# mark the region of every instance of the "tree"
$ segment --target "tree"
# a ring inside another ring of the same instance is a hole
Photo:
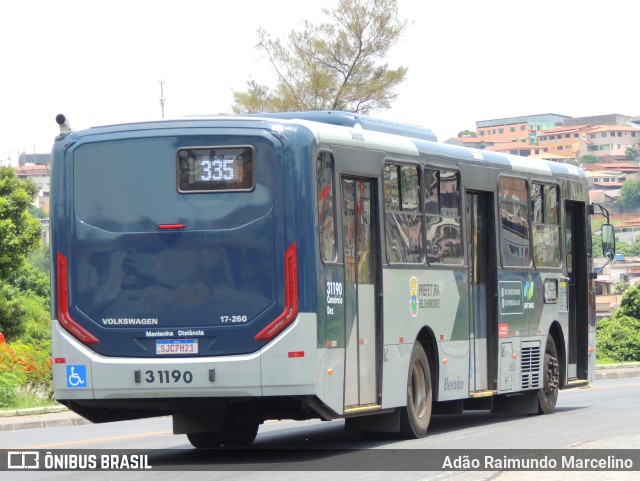
[[[458,133],[458,137],[469,137],[476,138],[477,136],[476,131],[464,130]]]
[[[583,164],[587,164],[594,163],[600,161],[599,157],[592,155],[588,154],[581,157],[580,158],[580,162]]]
[[[39,243],[41,227],[39,221],[29,214],[28,209],[37,192],[37,187],[32,181],[19,179],[11,167],[0,167],[0,281],[6,280],[15,270],[20,268],[28,255]]]
[[[627,180],[622,186],[621,190],[621,194],[619,198],[619,202],[624,208],[628,210],[632,210],[637,209],[640,205],[640,180]]]
[[[626,156],[631,160],[639,159],[640,155],[640,149],[638,148],[628,147],[625,152]]]
[[[640,320],[640,284],[637,284],[632,287],[628,288],[623,295],[620,306],[616,311],[615,318],[621,315],[633,317]]]
[[[37,187],[32,181],[19,179],[11,167],[0,167],[0,332],[4,334],[8,340],[17,338],[24,332],[28,321],[33,318],[33,309],[24,307],[28,304],[25,296],[31,295],[42,299],[40,312],[47,310],[49,284],[47,276],[28,264],[27,256],[40,243],[40,222],[29,213],[29,207],[37,192]]]
[[[614,284],[614,287],[617,293],[624,293],[630,286],[628,282],[621,280],[620,280]]]
[[[380,62],[399,38],[409,22],[398,18],[397,0],[340,0],[334,9],[322,9],[322,13],[329,20],[318,25],[305,21],[302,31],[291,30],[286,46],[278,39],[273,40],[264,29],[258,30],[259,41],[256,47],[264,53],[277,77],[277,85],[272,89],[254,80],[247,81],[248,90],[244,92],[234,92],[234,104],[231,108],[234,113],[251,113],[289,111],[328,110],[341,110],[364,114],[374,110],[389,108],[397,96],[395,89],[404,81],[407,71],[406,67],[391,68]]]
[[[617,314],[610,318],[606,318],[599,321],[596,326],[596,347],[599,357],[603,359],[616,362],[640,361],[640,320],[629,315]]]
[[[617,362],[634,361],[640,361],[640,283],[626,289],[622,297],[620,306],[616,309],[611,317],[600,320],[596,326],[596,346],[600,357],[604,359]]]

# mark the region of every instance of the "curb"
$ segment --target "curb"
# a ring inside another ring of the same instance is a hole
[[[61,427],[79,425],[92,424],[82,417],[68,417],[70,418],[56,419],[43,419],[25,422],[6,423],[4,424],[0,422],[0,432],[24,430],[25,429],[33,429],[55,427]]]
[[[621,378],[636,377],[640,376],[640,362],[628,362],[622,363],[601,365],[596,368],[596,380],[614,379]]]
[[[27,429],[68,426],[90,424],[90,422],[69,410],[66,406],[60,405],[51,406],[0,411],[0,432],[7,431],[13,431]]]
[[[640,369],[636,368],[628,368],[626,369],[619,369],[607,371],[608,370],[597,372],[595,380],[602,380],[623,378],[638,377],[640,376]]]
[[[68,411],[68,407],[61,405],[55,405],[51,406],[40,407],[8,410],[0,410],[0,418],[22,416],[37,415],[55,413],[66,411]]]

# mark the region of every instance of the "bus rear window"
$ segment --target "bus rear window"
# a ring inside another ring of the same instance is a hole
[[[254,184],[253,173],[253,150],[250,146],[228,147],[215,147],[181,148],[177,154],[177,174],[178,192],[186,193],[232,191],[244,191],[251,190]]]

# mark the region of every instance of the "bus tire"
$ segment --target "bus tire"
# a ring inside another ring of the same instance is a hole
[[[538,392],[538,414],[551,414],[555,409],[558,396],[560,380],[558,356],[556,346],[552,336],[548,335],[545,348],[543,372],[543,385]]]
[[[428,359],[421,344],[416,341],[413,347],[409,366],[409,370],[407,382],[407,403],[405,407],[401,408],[400,425],[400,432],[401,436],[411,438],[420,438],[425,436],[429,425],[432,407],[432,389],[431,376]]]
[[[226,447],[243,447],[250,446],[256,438],[259,426],[259,422],[247,422],[235,420],[236,421],[231,421],[225,422],[223,431],[218,433],[218,437],[222,445]]]
[[[199,432],[195,433],[187,433],[187,437],[192,446],[199,449],[204,449],[215,448],[220,447],[221,443],[218,432]]]

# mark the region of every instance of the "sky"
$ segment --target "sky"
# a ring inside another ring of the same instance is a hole
[[[234,91],[244,91],[249,79],[275,86],[275,74],[255,46],[259,27],[284,40],[291,29],[300,29],[303,21],[322,22],[321,8],[333,8],[339,0],[125,0],[22,0],[0,2],[0,165],[16,165],[19,153],[48,153],[59,130],[54,118],[62,112],[75,130],[108,124],[161,119],[160,80],[164,80],[165,118],[230,112]],[[384,60],[391,67],[408,66],[407,78],[397,91],[398,97],[390,109],[371,114],[385,119],[421,125],[434,131],[441,142],[466,129],[475,130],[476,121],[526,115],[552,113],[574,117],[615,113],[640,117],[639,35],[640,3],[636,0],[583,1],[579,0],[398,0],[400,17],[411,23]]]

